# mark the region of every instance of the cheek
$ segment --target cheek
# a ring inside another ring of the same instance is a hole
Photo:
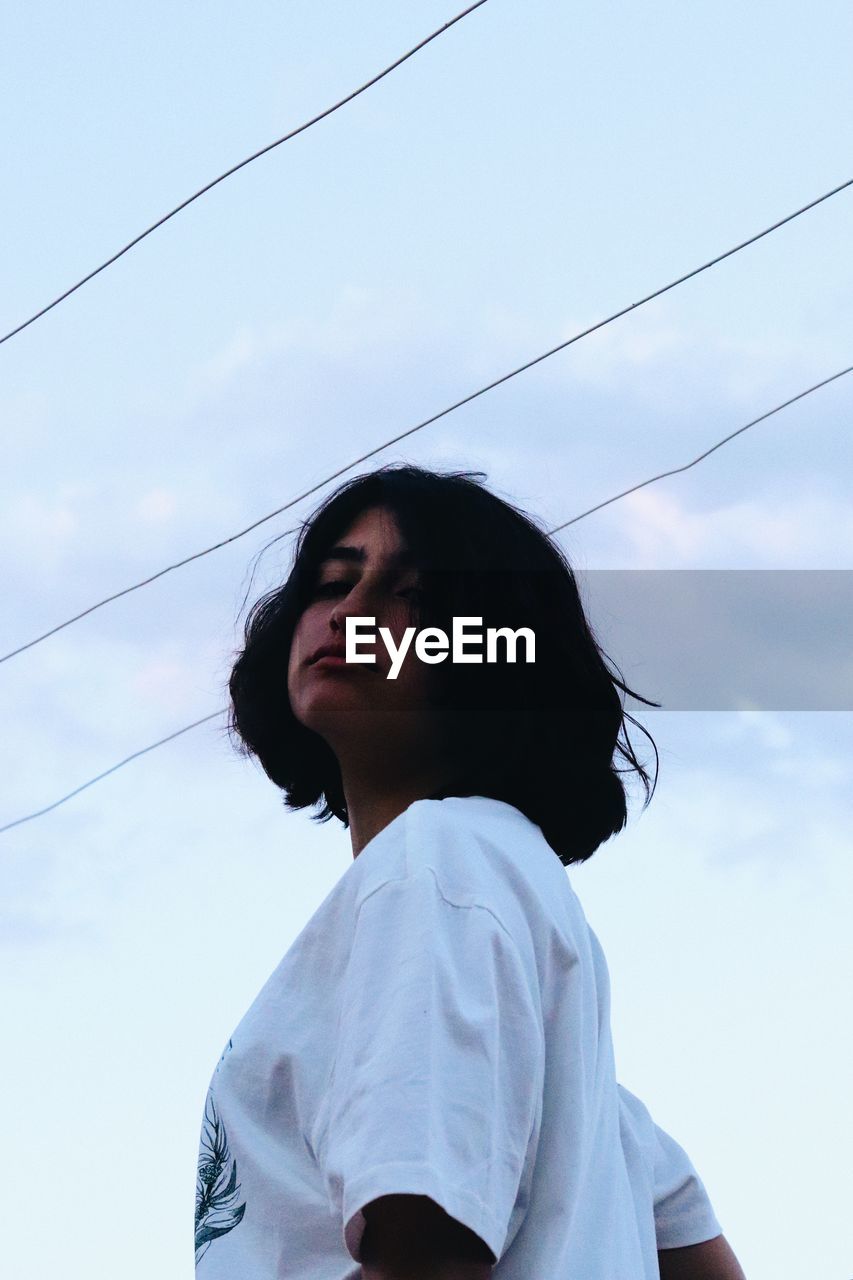
[[[427,701],[434,694],[441,682],[441,672],[444,664],[431,664],[423,661],[417,656],[413,641],[406,655],[398,680],[403,681],[406,689],[411,694],[421,700]]]
[[[305,625],[305,615],[303,614],[296,626],[292,637],[288,662],[287,674],[289,687],[295,673],[306,655],[307,637]]]

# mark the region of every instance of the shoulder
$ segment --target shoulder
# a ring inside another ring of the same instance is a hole
[[[477,908],[490,913],[532,964],[548,952],[564,971],[582,956],[589,956],[590,943],[583,909],[572,888],[566,870],[536,824],[514,806],[491,797],[476,795],[419,799],[411,804],[364,848],[353,866],[356,913],[380,888],[408,881],[416,897],[418,885],[433,881],[441,897],[452,907]]]
[[[458,906],[477,906],[491,912],[520,947],[530,956],[554,945],[576,952],[577,946],[588,947],[585,916],[568,880],[567,872],[535,823],[516,807],[491,797],[477,795],[417,801],[406,812],[406,866],[410,875],[430,867],[444,898]]]
[[[504,899],[514,883],[523,880],[525,859],[524,840],[531,840],[527,828],[539,832],[520,811],[505,803],[481,796],[450,797],[443,799],[423,799],[409,806],[405,815],[406,863],[409,872],[414,874],[428,867],[432,869],[443,893],[467,904],[493,908]]]

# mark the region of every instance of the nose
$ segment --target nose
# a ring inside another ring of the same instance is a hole
[[[371,601],[371,593],[369,586],[365,587],[365,580],[363,576],[358,582],[352,585],[345,595],[335,602],[330,615],[330,623],[333,629],[337,629],[344,635],[347,617],[353,617],[376,616],[376,603]]]
[[[403,599],[389,598],[389,594],[392,590],[391,586],[387,587],[380,576],[366,573],[348,589],[344,596],[335,601],[330,617],[332,624],[338,625],[342,631],[347,617],[359,617],[372,616],[377,618],[377,627],[397,611],[395,606],[404,604]]]
[[[330,625],[333,632],[339,639],[344,639],[346,634],[346,618],[351,617],[371,617],[375,619],[373,631],[375,640],[372,650],[376,658],[375,670],[381,673],[389,663],[387,651],[379,636],[378,627],[387,626],[396,637],[400,627],[409,622],[404,598],[388,600],[380,581],[373,581],[365,574],[347,592],[345,596],[336,601],[330,615]],[[371,652],[371,646],[364,645],[361,652]],[[399,614],[394,606],[400,606]],[[370,633],[364,630],[362,636]]]

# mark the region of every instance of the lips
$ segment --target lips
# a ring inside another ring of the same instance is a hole
[[[317,649],[309,660],[308,665],[315,663],[321,658],[325,656],[331,656],[345,659],[345,646],[329,643]]]
[[[374,664],[350,664],[346,662],[345,645],[331,642],[318,648],[310,658],[306,660],[305,665],[314,665],[323,657],[334,657],[340,659],[345,664],[348,671],[358,671],[383,675],[387,673],[387,666],[377,658]]]

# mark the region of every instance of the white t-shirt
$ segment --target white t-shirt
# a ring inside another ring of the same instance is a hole
[[[197,1274],[201,1280],[358,1280],[364,1206],[384,1194],[428,1196],[482,1239],[495,1255],[495,1280],[658,1280],[657,1249],[700,1243],[722,1233],[703,1185],[684,1150],[655,1124],[642,1102],[615,1081],[607,963],[562,865],[536,825],[514,806],[485,796],[417,800],[366,845],[302,930],[229,1040],[211,1081],[202,1129],[196,1209]]]

